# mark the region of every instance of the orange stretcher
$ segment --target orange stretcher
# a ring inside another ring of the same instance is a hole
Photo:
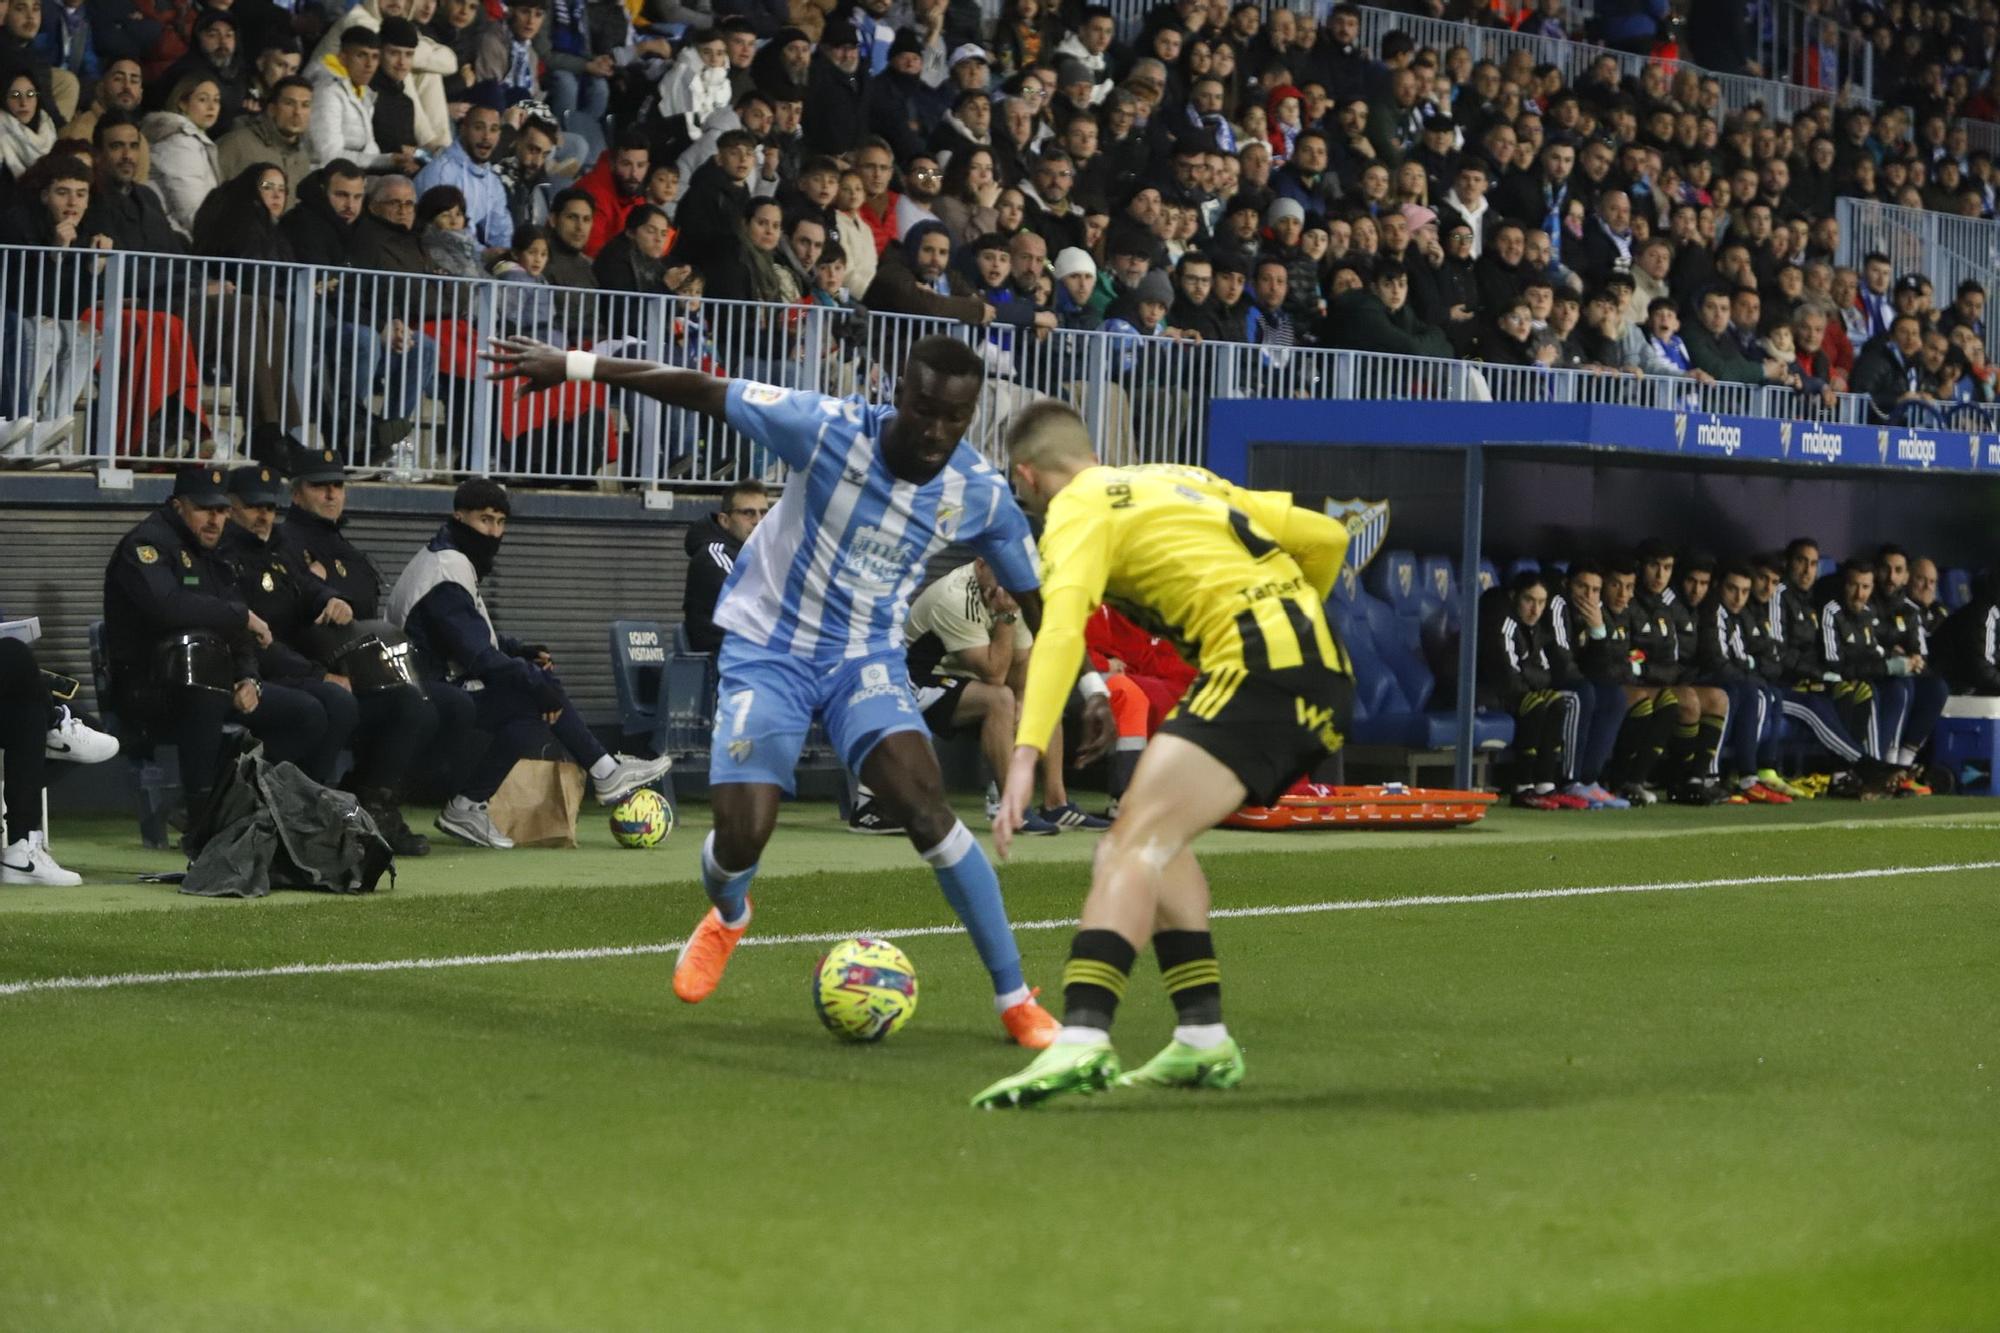
[[[1498,797],[1488,792],[1410,787],[1399,783],[1370,786],[1332,786],[1301,781],[1279,799],[1278,805],[1244,807],[1223,821],[1225,827],[1264,831],[1336,828],[1363,829],[1455,827],[1478,822]]]

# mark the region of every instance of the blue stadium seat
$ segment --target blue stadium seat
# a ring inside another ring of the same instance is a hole
[[[1506,570],[1506,579],[1510,584],[1519,575],[1525,572],[1541,573],[1541,563],[1532,557],[1521,557],[1511,561]]]
[[[1481,559],[1479,567],[1479,586],[1482,593],[1492,589],[1500,584],[1499,572],[1494,562],[1490,559]]]
[[[1412,622],[1384,601],[1366,593],[1350,571],[1342,571],[1327,609],[1355,664],[1356,698],[1350,734],[1355,743],[1429,752],[1449,751],[1455,744],[1455,708],[1431,708],[1436,681],[1425,661],[1419,643],[1411,636]],[[1480,750],[1500,749],[1512,739],[1512,718],[1482,713],[1475,721],[1475,744]]]
[[[1419,569],[1422,603],[1422,613],[1426,616],[1455,607],[1458,593],[1455,565],[1448,557],[1430,556],[1421,559]]]
[[[641,620],[614,620],[609,627],[610,656],[622,735],[627,738],[640,737],[652,738],[657,730],[662,685],[667,662],[667,641],[658,622]]]
[[[1838,571],[1840,562],[1833,556],[1822,556],[1819,561],[1819,575],[1823,578],[1833,575]]]
[[[1951,568],[1943,574],[1941,595],[1947,607],[1955,611],[1967,604],[1972,599],[1973,583],[1971,572],[1963,568]]]
[[[1384,551],[1371,566],[1365,584],[1375,596],[1388,604],[1399,615],[1419,620],[1423,613],[1426,590],[1422,582],[1418,558],[1408,550]]]

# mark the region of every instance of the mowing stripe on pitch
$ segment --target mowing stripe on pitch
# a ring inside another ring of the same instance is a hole
[[[685,944],[683,940],[660,943],[389,960],[286,964],[257,967],[43,978],[0,983],[0,997],[50,991],[98,990],[172,983],[433,970],[538,962],[583,961],[674,954]],[[1434,895],[1213,909],[1210,916],[1221,919],[1267,918],[1339,912],[1470,905],[1767,885],[1825,883],[2000,869],[2000,860],[1830,872],[1507,891],[1462,895]],[[960,934],[963,927],[953,924],[886,930],[860,930],[746,937],[741,947],[835,943],[859,935],[901,939]],[[1016,922],[1016,932],[1072,929],[1077,921],[1066,918]]]

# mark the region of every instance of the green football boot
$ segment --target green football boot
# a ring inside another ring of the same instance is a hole
[[[1023,1071],[990,1086],[972,1099],[974,1108],[987,1109],[1029,1107],[1063,1095],[1096,1093],[1110,1089],[1118,1078],[1122,1067],[1113,1047],[1107,1042],[1086,1045],[1057,1043],[1043,1050]]]
[[[1245,1074],[1245,1064],[1241,1049],[1232,1037],[1214,1046],[1200,1050],[1175,1040],[1143,1066],[1122,1075],[1117,1082],[1120,1088],[1139,1088],[1229,1089],[1241,1084]]]

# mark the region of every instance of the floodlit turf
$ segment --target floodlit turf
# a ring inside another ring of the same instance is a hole
[[[1021,1115],[967,1110],[970,1093],[1023,1062],[1001,1039],[970,945],[957,935],[907,937],[924,989],[911,1027],[879,1048],[844,1047],[817,1028],[805,1001],[815,944],[745,948],[716,999],[692,1009],[671,999],[665,955],[0,994],[0,1329],[774,1328],[856,1322],[914,1329],[1982,1329],[2000,1326],[1999,868],[1838,879],[1855,871],[2000,863],[1994,802],[1919,803],[1594,816],[1504,815],[1465,833],[1218,837],[1208,862],[1219,901],[1234,908],[1714,880],[1798,878],[1670,891],[1244,917],[1219,925],[1228,1017],[1247,1048],[1250,1079],[1232,1094],[1118,1094]],[[662,944],[694,924],[700,895],[687,881],[699,829],[652,853],[613,851],[593,818],[589,850],[504,855],[456,850],[413,865],[394,895],[193,904],[158,889],[0,890],[0,980]],[[950,914],[903,844],[836,833],[824,812],[790,813],[752,936],[943,926]],[[1002,874],[1017,920],[1073,915],[1090,840],[1064,834]],[[154,865],[117,826],[57,830],[64,861],[100,874]],[[1128,1062],[1150,1056],[1172,1020],[1145,959],[1118,1029]],[[1053,986],[1068,935],[1056,928],[1023,932],[1031,978]]]

